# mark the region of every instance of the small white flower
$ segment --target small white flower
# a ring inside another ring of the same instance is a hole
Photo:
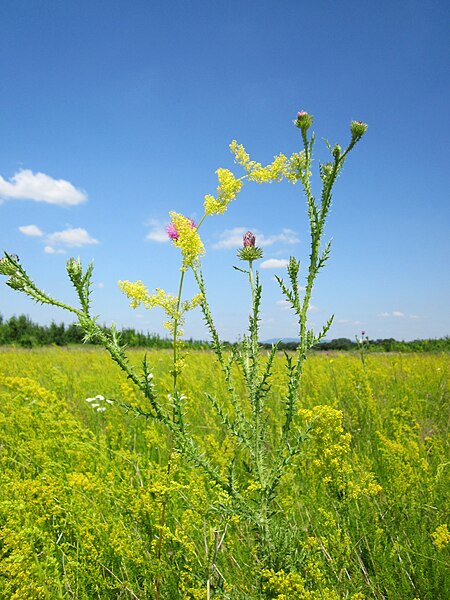
[[[97,410],[97,412],[104,412],[106,409],[106,407],[98,407]]]
[[[101,401],[105,400],[104,396],[103,396],[99,394],[99,396],[98,394],[95,398],[96,400]]]
[[[93,407],[91,408],[96,408],[100,406],[98,403],[95,403],[91,405]]]
[[[114,401],[110,399],[107,399],[105,400],[106,402],[107,403],[111,405],[115,402]]]
[[[94,398],[86,398],[86,402],[90,403],[94,401],[96,399]]]

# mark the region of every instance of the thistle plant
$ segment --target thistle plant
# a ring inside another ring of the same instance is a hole
[[[71,258],[65,267],[78,299],[79,305],[75,307],[59,301],[41,290],[31,279],[15,255],[6,253],[0,263],[0,273],[8,277],[7,284],[37,302],[57,306],[72,313],[77,319],[87,341],[99,341],[146,399],[146,408],[124,405],[125,409],[145,418],[163,424],[170,434],[172,449],[204,473],[210,483],[220,489],[222,501],[220,508],[222,523],[237,518],[248,524],[254,540],[254,553],[259,569],[285,567],[277,553],[277,538],[288,531],[286,516],[280,513],[277,497],[281,480],[295,465],[295,457],[301,452],[315,421],[302,422],[298,414],[303,365],[309,350],[326,335],[332,323],[332,316],[317,334],[309,328],[307,314],[316,278],[330,256],[331,241],[323,245],[324,230],[331,205],[333,188],[349,153],[367,130],[366,124],[354,120],[350,126],[350,140],[345,150],[338,144],[332,146],[326,141],[330,154],[329,162],[318,165],[322,185],[319,199],[314,196],[311,186],[314,138],[310,133],[313,116],[301,110],[294,122],[300,133],[302,149],[288,157],[281,153],[265,166],[251,159],[243,146],[234,141],[229,145],[236,162],[244,172],[239,178],[225,168],[217,169],[218,185],[215,195],[209,194],[204,197],[204,213],[198,223],[176,212],[171,212],[167,234],[181,254],[180,274],[177,295],[171,295],[158,287],[151,293],[142,281],[120,281],[119,286],[129,299],[133,308],[142,305],[148,309],[160,306],[166,314],[165,324],[173,343],[172,388],[167,396],[154,380],[151,367],[145,355],[139,370],[130,364],[116,328],[105,332],[91,312],[91,295],[92,263],[84,270],[79,259]],[[247,333],[229,351],[221,340],[208,300],[201,262],[205,250],[199,231],[207,219],[225,212],[246,183],[263,184],[282,180],[301,184],[306,198],[310,235],[310,257],[304,275],[306,286],[299,286],[300,261],[291,256],[287,268],[287,278],[276,277],[281,292],[296,317],[298,344],[296,351],[284,354],[285,372],[284,390],[275,396],[270,388],[279,344],[274,344],[268,354],[263,353],[259,341],[262,287],[255,263],[263,257],[254,234],[247,231],[237,255],[242,265],[234,267],[247,279],[250,290],[250,307]],[[182,327],[188,312],[200,306],[211,340],[211,345],[226,385],[227,397],[217,397],[205,390],[204,395],[215,415],[222,439],[226,439],[232,453],[227,469],[213,461],[191,429],[188,417],[187,390],[183,389],[184,348]],[[208,598],[212,590],[217,546],[205,572],[205,586]],[[198,285],[198,292],[192,299],[183,299],[184,280],[190,273]],[[226,523],[220,537],[220,547],[225,543]],[[154,594],[159,598],[159,580]]]
[[[368,337],[365,331],[361,331],[361,335],[359,338],[356,334],[355,339],[362,364],[365,365],[366,355],[368,351],[370,342]]]

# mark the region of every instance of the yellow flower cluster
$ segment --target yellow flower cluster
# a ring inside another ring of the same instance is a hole
[[[205,249],[197,230],[190,219],[178,213],[170,211],[171,225],[176,231],[178,235],[178,239],[173,239],[173,244],[181,250],[183,258],[182,270],[185,270],[189,267],[194,267],[200,257],[205,253]]]
[[[321,586],[320,589],[312,590],[308,589],[305,580],[300,574],[293,572],[286,572],[282,570],[276,572],[272,569],[262,569],[261,574],[263,582],[263,590],[270,593],[270,597],[279,600],[288,600],[294,598],[300,598],[303,600],[340,600],[340,595],[330,588]],[[351,600],[364,600],[364,595],[361,593],[357,593],[351,596]]]
[[[183,322],[183,317],[184,313],[195,308],[201,304],[203,298],[202,294],[197,294],[190,300],[184,300],[179,305],[178,297],[167,293],[160,288],[156,288],[155,292],[152,296],[142,281],[131,282],[126,281],[119,281],[119,287],[131,301],[130,306],[135,309],[141,304],[150,309],[155,307],[159,307],[163,309],[169,319],[163,325],[173,333],[175,322],[180,326]],[[178,328],[178,334],[182,336],[182,331]]]
[[[219,181],[219,185],[217,188],[217,198],[211,195],[206,195],[204,203],[205,212],[207,215],[220,214],[224,213],[229,203],[236,198],[243,185],[242,181],[236,178],[231,171],[227,169],[219,168],[216,172]]]
[[[449,544],[450,540],[450,534],[447,524],[444,524],[437,527],[437,528],[431,535],[433,539],[433,542],[437,550],[441,550]]]
[[[299,416],[306,422],[310,422],[316,417],[311,436],[311,444],[302,456],[303,467],[306,473],[308,469],[313,469],[315,478],[319,477],[325,485],[336,492],[342,499],[353,500],[363,497],[375,496],[381,492],[382,488],[376,481],[374,475],[366,466],[356,464],[351,452],[351,434],[344,431],[343,422],[343,412],[328,405],[319,405],[311,409],[299,409]]]
[[[254,181],[257,183],[265,183],[273,181],[280,181],[289,170],[289,162],[286,156],[281,153],[279,155],[275,156],[273,162],[264,167],[258,162],[250,160],[250,156],[242,145],[233,140],[229,147],[235,156],[235,162],[239,164],[247,171],[249,181]]]
[[[119,287],[124,294],[131,300],[130,305],[133,309],[137,308],[141,303],[147,308],[152,308],[150,301],[151,297],[148,291],[143,282],[139,280],[133,283],[129,281],[125,280],[126,281],[119,281],[118,283]]]
[[[293,153],[287,162],[285,170],[284,175],[291,183],[295,183],[303,177],[310,177],[312,171],[306,170],[307,165],[305,151],[303,150],[297,153]]]

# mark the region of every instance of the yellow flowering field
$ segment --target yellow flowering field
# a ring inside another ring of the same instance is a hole
[[[144,408],[144,400],[104,351],[86,346],[81,349],[0,350],[0,599],[125,598],[140,599],[161,599],[254,598],[436,600],[450,597],[449,569],[450,523],[448,488],[449,354],[368,355],[364,364],[353,354],[312,355],[305,363],[298,418],[314,423],[305,444],[281,482],[276,519],[285,525],[273,541],[280,564],[269,570],[258,564],[245,515],[227,514],[224,493],[171,449],[173,444],[165,428],[125,410],[122,404]],[[192,432],[202,449],[226,474],[233,451],[228,438],[222,440],[216,418],[204,396],[205,390],[220,399],[227,389],[213,355],[208,350],[188,353],[182,375]],[[150,350],[147,355],[158,388],[171,393],[171,352]],[[276,366],[268,398],[276,423],[280,391],[286,377],[281,361]],[[140,363],[143,352],[129,351],[131,362]]]

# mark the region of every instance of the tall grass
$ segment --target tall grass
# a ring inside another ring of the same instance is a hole
[[[178,455],[174,455],[170,475],[166,467],[171,445],[170,434],[160,425],[124,414],[120,404],[142,407],[144,400],[100,349],[2,350],[0,356],[0,598],[23,600],[69,598],[154,598],[154,582],[158,579],[162,598],[268,598],[437,600],[450,597],[449,568],[448,438],[449,422],[448,378],[450,365],[449,355],[369,355],[363,365],[357,357],[340,355],[313,356],[305,364],[298,418],[306,423],[316,418],[307,443],[282,481],[275,516],[275,563],[270,571],[259,564],[250,523],[234,515],[226,515],[226,497]],[[211,353],[191,352],[182,375],[192,433],[205,455],[213,457],[225,475],[234,451],[228,439],[217,437],[220,427],[203,390],[224,398],[226,389]],[[152,352],[153,372],[160,388],[171,391],[170,352]],[[278,393],[287,376],[278,358],[268,402],[276,424],[279,409]],[[115,403],[100,402],[101,412],[86,399],[100,394]],[[138,365],[142,356],[131,350],[130,359]],[[163,503],[166,511],[163,524],[160,517]]]

